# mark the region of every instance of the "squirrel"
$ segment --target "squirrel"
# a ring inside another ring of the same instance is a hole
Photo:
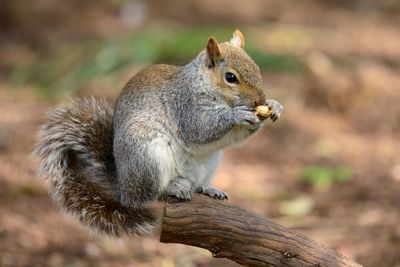
[[[41,158],[39,174],[49,179],[51,195],[60,208],[79,219],[81,223],[101,233],[112,236],[139,235],[150,232],[157,223],[156,216],[150,206],[152,202],[172,196],[184,200],[190,200],[194,192],[223,200],[228,198],[227,193],[209,186],[218,163],[222,149],[235,144],[241,143],[260,128],[262,122],[254,113],[256,106],[265,105],[271,109],[270,119],[274,121],[280,117],[283,107],[275,100],[267,100],[259,68],[244,49],[244,36],[236,29],[230,41],[219,43],[214,37],[210,37],[206,47],[193,61],[183,66],[178,66],[159,64],[146,67],[131,78],[122,91],[113,109],[105,100],[87,99],[71,100],[70,104],[59,106],[48,114],[48,120],[40,130],[35,151]]]

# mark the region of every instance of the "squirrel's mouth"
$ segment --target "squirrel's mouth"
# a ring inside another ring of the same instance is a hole
[[[254,109],[259,106],[265,105],[266,100],[266,96],[265,93],[261,92],[255,94],[249,95],[251,94],[236,96],[235,97],[231,103],[233,107],[236,106],[246,106]]]
[[[253,99],[254,108],[258,106],[266,105],[265,104],[266,100],[266,96],[264,92],[259,92],[255,97],[254,101]]]
[[[255,108],[255,101],[254,101],[250,98],[249,97],[241,96],[242,97],[238,97],[233,100],[233,107],[238,106],[246,106],[251,108]]]

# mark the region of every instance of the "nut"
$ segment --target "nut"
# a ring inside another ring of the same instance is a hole
[[[270,116],[272,112],[270,108],[267,106],[263,105],[261,106],[257,106],[256,109],[256,113],[255,113],[260,120],[262,120],[266,119]]]

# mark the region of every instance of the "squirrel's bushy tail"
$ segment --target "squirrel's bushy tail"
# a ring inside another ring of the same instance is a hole
[[[51,183],[50,191],[57,204],[67,212],[78,218],[82,223],[91,227],[99,232],[112,235],[130,234],[139,235],[150,231],[152,226],[156,222],[152,211],[147,207],[125,207],[118,200],[118,187],[116,179],[113,152],[113,110],[105,101],[92,99],[74,100],[68,105],[60,106],[48,114],[48,123],[44,124],[39,133],[39,138],[35,153],[41,156],[41,161],[39,169],[39,173],[49,179]]]

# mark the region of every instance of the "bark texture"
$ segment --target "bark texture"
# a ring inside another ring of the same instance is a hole
[[[223,201],[212,199],[203,195],[195,194],[192,200],[187,202],[179,202],[173,199],[168,200],[165,207],[162,221],[160,241],[166,243],[179,243],[208,249],[215,258],[227,258],[246,266],[296,266],[357,267],[361,266],[333,250],[326,247],[307,237],[292,231],[267,219]]]

